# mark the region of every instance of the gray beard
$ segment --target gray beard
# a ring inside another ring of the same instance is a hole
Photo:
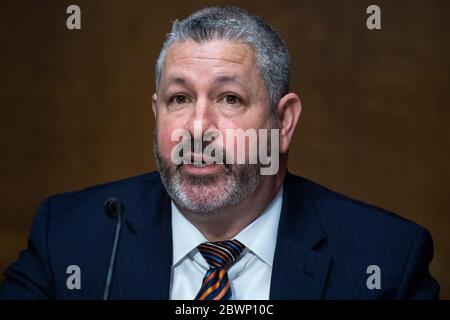
[[[218,174],[211,175],[197,176],[186,174],[181,171],[181,165],[176,165],[172,163],[170,159],[165,159],[159,152],[156,136],[154,133],[154,150],[157,166],[161,176],[162,181],[170,197],[178,206],[199,214],[207,214],[233,205],[243,200],[253,193],[261,183],[264,177],[260,173],[261,164],[240,164],[230,165],[224,164],[226,170]],[[196,194],[195,198],[192,194]]]

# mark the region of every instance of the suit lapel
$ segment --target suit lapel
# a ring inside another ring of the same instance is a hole
[[[159,175],[142,179],[138,193],[131,196],[126,200],[127,206],[125,216],[126,222],[119,250],[116,273],[116,281],[113,280],[112,298],[143,299],[169,299],[170,282],[172,258],[172,233],[170,200],[160,180]],[[316,250],[319,245],[326,237],[311,204],[307,200],[308,191],[303,180],[292,181],[296,178],[287,174],[284,186],[283,204],[278,233],[271,282],[270,299],[318,299],[322,298],[331,261],[331,257]]]
[[[128,229],[124,234],[120,268],[116,274],[120,278],[118,290],[119,296],[129,299],[139,299],[164,300],[169,299],[170,282],[172,258],[172,239],[171,216],[170,200],[161,182],[149,181],[149,179],[143,179],[138,197],[127,212],[126,218]]]
[[[270,299],[322,299],[331,260],[330,256],[315,249],[325,240],[326,236],[314,211],[313,207],[308,201],[308,191],[305,180],[287,174],[284,186],[283,204],[279,227],[271,280]]]

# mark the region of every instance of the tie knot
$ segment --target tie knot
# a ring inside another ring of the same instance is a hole
[[[242,243],[237,240],[229,240],[225,241],[211,242],[206,242],[201,244],[197,247],[202,255],[205,259],[211,268],[225,268],[238,259],[239,256],[245,247]]]

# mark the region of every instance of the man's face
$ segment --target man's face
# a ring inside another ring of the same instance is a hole
[[[225,137],[225,129],[270,129],[273,122],[267,90],[257,68],[253,49],[245,44],[220,40],[199,43],[189,40],[182,43],[175,43],[169,47],[161,75],[158,92],[153,97],[153,109],[156,115],[155,150],[157,163],[164,183],[171,197],[178,205],[197,212],[209,212],[238,202],[253,192],[262,180],[259,170],[260,164],[215,164],[204,166],[189,164],[175,165],[171,159],[171,152],[179,141],[172,141],[171,136],[175,129],[187,129],[194,137],[194,121],[201,122],[203,132],[209,129],[218,130]],[[223,144],[221,145],[224,155],[228,152]]]

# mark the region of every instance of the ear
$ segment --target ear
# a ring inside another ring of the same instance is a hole
[[[155,92],[152,96],[152,109],[155,117],[156,119],[157,113],[157,95]]]
[[[277,108],[280,126],[280,153],[282,154],[287,153],[296,127],[299,120],[302,108],[301,100],[297,94],[293,93],[288,93],[280,99]]]

